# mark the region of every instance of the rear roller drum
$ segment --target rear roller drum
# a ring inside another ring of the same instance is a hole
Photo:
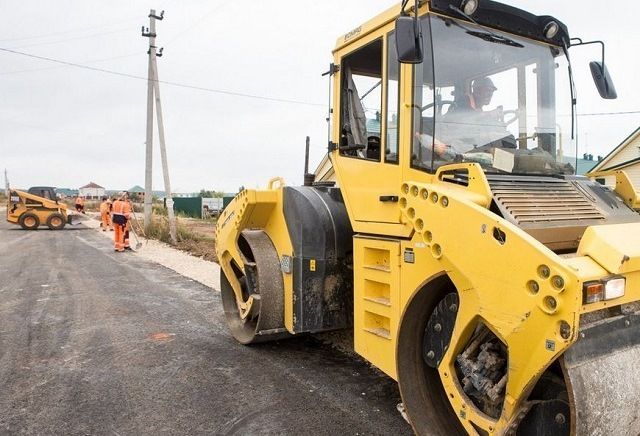
[[[236,293],[227,276],[222,272],[221,277],[221,294],[226,320],[232,334],[240,343],[247,344],[275,340],[288,337],[289,333],[284,327],[284,285],[278,256],[274,246],[267,234],[261,230],[246,230],[241,233],[238,243],[243,258],[244,272],[232,262],[231,267],[240,286],[240,292]]]

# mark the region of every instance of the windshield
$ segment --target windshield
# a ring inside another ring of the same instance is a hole
[[[422,19],[426,53],[425,62],[415,66],[414,82],[413,147],[412,166],[434,172],[439,166],[454,162],[478,162],[488,172],[530,174],[574,173],[573,167],[563,162],[562,152],[570,135],[571,103],[567,62],[560,49],[453,19],[428,16]],[[431,33],[432,44],[426,41]]]

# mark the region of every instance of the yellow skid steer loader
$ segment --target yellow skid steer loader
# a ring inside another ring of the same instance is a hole
[[[19,225],[26,230],[37,230],[40,226],[45,225],[52,230],[62,230],[66,224],[71,224],[71,216],[67,210],[67,206],[59,201],[54,188],[50,187],[31,187],[28,192],[17,190],[10,190],[10,194],[7,206],[7,221],[11,223]]]

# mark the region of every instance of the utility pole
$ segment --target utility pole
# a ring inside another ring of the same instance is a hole
[[[168,163],[165,143],[164,128],[158,78],[157,58],[162,56],[163,49],[156,51],[156,35],[155,21],[164,19],[164,11],[158,16],[153,8],[149,14],[150,23],[148,29],[142,28],[142,36],[149,38],[148,63],[147,115],[146,134],[145,177],[145,194],[144,209],[145,229],[147,230],[151,221],[152,209],[152,177],[153,155],[153,126],[154,96],[155,101],[161,156],[166,197],[166,204],[168,212],[170,235],[173,244],[177,244],[177,236],[175,219],[168,167]]]
[[[145,185],[144,208],[144,219],[145,231],[148,231],[151,222],[152,204],[152,194],[153,146],[153,94],[154,90],[153,81],[153,64],[156,54],[155,40],[156,36],[155,22],[156,18],[155,10],[151,9],[149,15],[149,26],[146,30],[142,25],[142,36],[149,38],[148,61],[148,78],[147,101],[146,138],[145,169]]]
[[[154,57],[154,63],[153,67],[154,73],[154,90],[155,94],[156,110],[158,129],[158,135],[159,139],[165,191],[166,195],[166,203],[168,214],[169,228],[171,240],[175,245],[177,242],[177,235],[171,187],[170,182],[166,149],[165,142],[164,127],[161,102],[159,85],[159,81],[157,64]],[[162,55],[161,51],[158,56]]]
[[[7,199],[10,197],[10,186],[7,171],[6,167],[4,170],[5,184],[5,192]]]

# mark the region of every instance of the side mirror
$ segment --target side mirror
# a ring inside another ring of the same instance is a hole
[[[398,59],[400,63],[417,64],[423,62],[423,47],[421,25],[420,21],[410,16],[401,16],[396,19],[395,28],[396,47],[398,55]]]
[[[600,95],[604,99],[617,99],[617,94],[613,82],[606,67],[602,62],[592,61],[590,64],[590,68],[594,82]]]

